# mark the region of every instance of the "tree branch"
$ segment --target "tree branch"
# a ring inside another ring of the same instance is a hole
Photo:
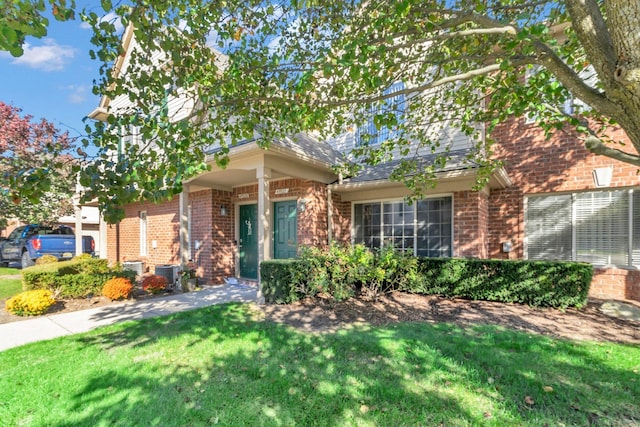
[[[535,41],[534,46],[541,55],[540,65],[546,66],[569,91],[580,99],[600,112],[612,116],[623,113],[619,105],[609,101],[607,97],[596,89],[591,87],[585,83],[584,79],[581,77],[562,60],[547,44],[540,41]]]
[[[602,155],[620,161],[638,166],[640,166],[640,156],[627,153],[623,151],[606,146],[600,139],[593,135],[586,138],[585,143],[585,147],[591,152],[598,155]]]
[[[608,28],[600,10],[597,0],[565,0],[565,4],[572,23],[572,27],[584,48],[588,58],[594,66],[598,75],[600,81],[604,83],[608,86],[616,66],[616,57],[613,43]]]

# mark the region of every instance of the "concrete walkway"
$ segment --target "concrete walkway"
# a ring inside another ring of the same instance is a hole
[[[68,335],[86,332],[101,326],[111,325],[117,322],[157,317],[222,303],[235,301],[242,302],[252,302],[257,300],[257,286],[237,284],[228,284],[220,286],[208,286],[201,290],[141,301],[135,301],[85,310],[44,316],[0,325],[0,351],[37,341],[46,340]]]

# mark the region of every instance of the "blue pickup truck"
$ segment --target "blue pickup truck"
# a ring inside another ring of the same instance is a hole
[[[0,266],[5,266],[13,262],[20,262],[23,268],[35,265],[35,260],[44,255],[52,255],[60,260],[71,259],[75,254],[76,246],[73,230],[66,226],[52,226],[32,224],[15,228],[8,237],[0,240]],[[82,236],[83,252],[94,255],[95,245],[93,237],[89,236]]]

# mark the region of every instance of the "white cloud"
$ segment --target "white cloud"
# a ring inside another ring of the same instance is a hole
[[[67,98],[70,103],[74,104],[80,104],[87,100],[87,96],[90,91],[89,86],[83,85],[69,85],[63,88],[63,89],[68,92]]]
[[[101,18],[100,18],[99,22],[112,22],[115,27],[116,33],[121,33],[124,29],[122,22],[120,17],[113,12],[109,12]],[[86,22],[82,22],[79,26],[83,29],[91,29],[91,25]]]
[[[58,45],[54,39],[48,38],[43,39],[44,45],[40,46],[33,46],[29,43],[25,43],[23,47],[24,51],[23,55],[13,60],[12,64],[25,65],[35,69],[39,69],[45,71],[59,71],[63,69],[68,61],[74,57],[76,53],[76,49],[71,46],[63,45]]]

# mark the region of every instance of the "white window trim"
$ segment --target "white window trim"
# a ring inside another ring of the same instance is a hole
[[[140,235],[140,239],[139,243],[140,249],[140,256],[148,256],[148,246],[147,242],[148,226],[148,221],[147,210],[143,211],[140,211],[139,215]]]
[[[351,203],[351,222],[350,239],[351,245],[355,245],[355,211],[354,206],[357,204],[386,203],[405,202],[405,198],[384,198],[380,199],[369,199],[353,201]],[[453,193],[444,193],[440,194],[437,194],[425,196],[418,200],[423,200],[447,197],[451,197],[451,256],[453,257],[455,253],[455,198]],[[413,236],[414,240],[413,256],[416,256],[417,248],[417,241],[418,219],[415,211],[416,201],[411,205],[414,209],[414,224],[413,222],[414,234]],[[382,242],[384,237],[383,231],[383,227],[381,227],[380,236]]]

